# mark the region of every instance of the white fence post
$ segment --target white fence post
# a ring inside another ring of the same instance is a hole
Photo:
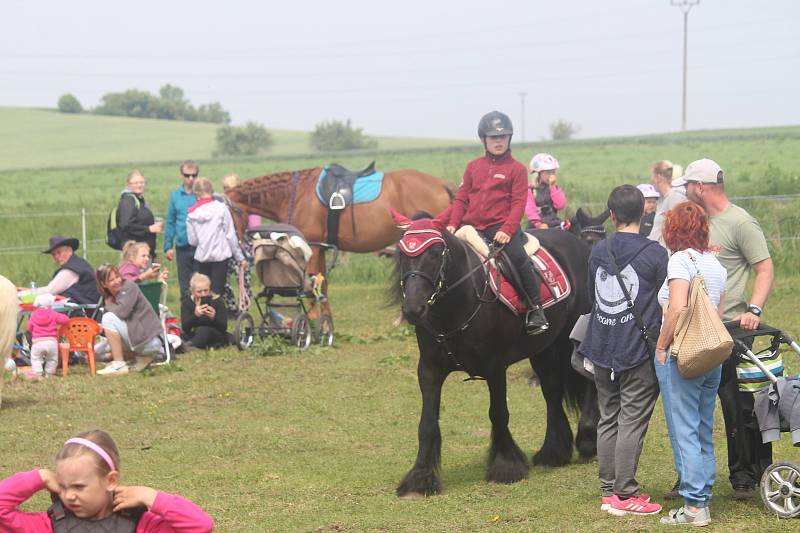
[[[86,215],[85,208],[81,208],[81,219],[82,233],[83,253],[84,259],[88,261],[87,238]]]

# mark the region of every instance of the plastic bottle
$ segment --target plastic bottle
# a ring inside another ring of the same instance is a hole
[[[33,281],[31,281],[30,284],[30,289],[32,290],[36,290],[37,287],[35,282]]]

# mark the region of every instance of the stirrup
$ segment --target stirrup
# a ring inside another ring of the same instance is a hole
[[[549,324],[540,305],[528,310],[525,316],[525,330],[527,335],[532,336],[540,334],[548,330],[549,328]],[[540,318],[544,319],[544,323],[536,319]]]

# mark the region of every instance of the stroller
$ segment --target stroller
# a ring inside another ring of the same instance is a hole
[[[795,388],[800,394],[800,376],[792,378],[779,378],[768,368],[770,360],[775,360],[783,343],[800,355],[800,346],[783,331],[763,323],[755,330],[741,330],[738,323],[726,323],[734,342],[734,351],[741,360],[752,362],[755,366],[754,371],[769,380],[770,384],[756,395],[756,411],[759,416],[759,424],[763,436],[767,418],[771,416],[776,423],[780,417],[780,431],[790,431],[790,419],[784,420],[785,406],[780,406],[781,390],[788,401],[791,389]],[[760,483],[760,491],[762,500],[767,509],[781,518],[792,518],[800,516],[800,466],[789,461],[778,461],[773,463],[765,470]],[[769,347],[754,353],[748,344],[757,337],[766,337],[769,342]],[[800,395],[794,403],[794,414],[790,414],[792,419],[800,415],[797,411],[800,407]],[[798,428],[793,428],[794,446],[800,446],[800,439],[796,435]],[[759,408],[759,404],[769,407],[766,412]]]
[[[252,241],[254,265],[257,276],[264,286],[263,290],[253,297],[260,318],[257,326],[251,313],[244,312],[239,315],[234,326],[235,345],[242,351],[254,343],[255,334],[261,338],[277,335],[291,340],[292,344],[302,351],[307,350],[313,341],[323,346],[331,346],[333,342],[333,323],[330,314],[321,314],[312,326],[304,300],[309,297],[316,303],[326,300],[321,287],[324,278],[320,275],[312,276],[307,273],[306,266],[312,252],[310,246],[322,247],[323,251],[331,249],[334,253],[329,272],[335,267],[338,251],[335,246],[324,243],[308,243],[298,229],[288,224],[275,224],[260,225],[247,231],[247,235]],[[284,318],[277,310],[293,312],[293,318]]]

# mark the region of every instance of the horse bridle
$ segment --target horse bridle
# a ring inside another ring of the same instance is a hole
[[[486,300],[485,295],[489,285],[490,272],[487,271],[483,289],[480,293],[472,275],[479,269],[486,267],[489,261],[498,255],[505,245],[495,248],[491,244],[489,253],[485,259],[479,262],[477,266],[471,267],[470,250],[464,250],[468,265],[468,272],[452,284],[448,286],[445,279],[448,261],[451,256],[450,249],[445,242],[442,254],[442,260],[436,280],[422,270],[409,270],[402,277],[400,281],[401,290],[405,299],[404,284],[409,277],[420,277],[428,281],[434,287],[434,291],[428,299],[426,305],[430,310],[436,301],[469,279],[478,301],[472,312],[464,322],[456,328],[446,332],[442,332],[436,329],[428,320],[422,319],[421,323],[433,336],[437,343],[443,347],[457,369],[467,372],[471,376],[464,381],[484,379],[473,374],[460,362],[448,344],[449,340],[466,330],[477,315],[484,303],[491,303],[497,300],[499,296]]]

